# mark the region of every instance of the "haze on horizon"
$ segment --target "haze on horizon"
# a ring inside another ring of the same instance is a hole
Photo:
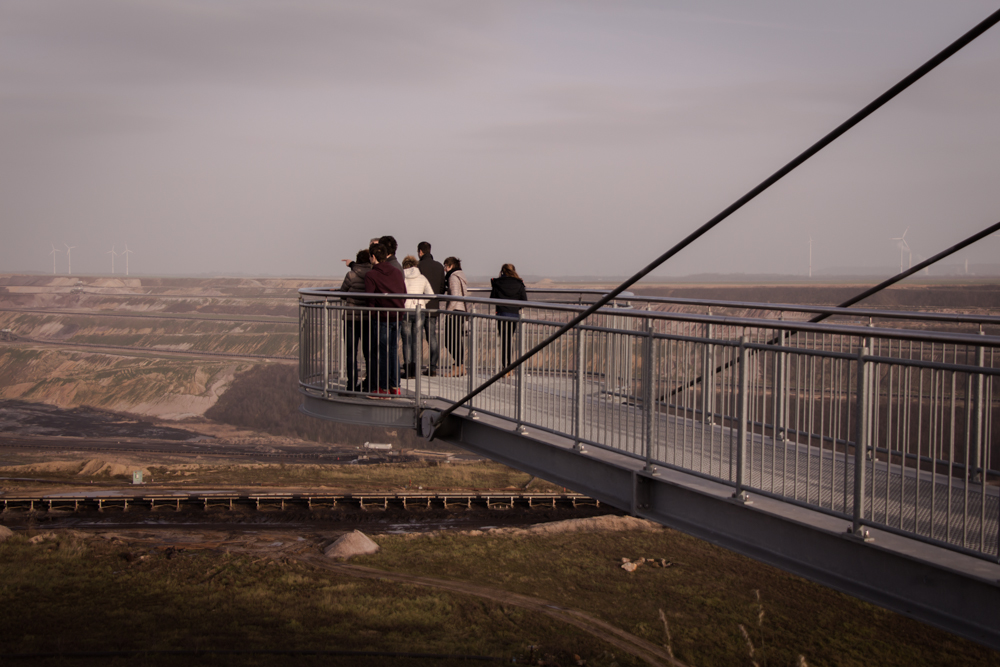
[[[997,5],[983,0],[804,3],[792,0],[679,2],[562,0],[473,3],[447,0],[365,2],[348,0],[150,0],[139,4],[122,0],[0,0],[0,272],[51,272],[53,244],[59,273],[66,271],[65,244],[71,245],[73,274],[111,273],[109,250],[129,244],[132,274],[240,274],[342,277],[343,263],[374,236],[394,234],[404,256],[428,239],[437,258],[460,256],[469,275],[491,275],[506,261],[534,276],[624,276],[652,260],[991,13]],[[806,274],[811,236],[814,273],[833,267],[899,267],[896,238],[905,231],[916,262],[1000,220],[1000,28],[996,27],[655,273],[659,277],[699,273]],[[989,238],[954,259],[994,263],[1000,240]]]

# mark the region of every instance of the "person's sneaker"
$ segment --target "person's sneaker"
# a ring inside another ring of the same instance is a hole
[[[392,388],[387,392],[391,395],[402,395],[402,392],[400,388]]]

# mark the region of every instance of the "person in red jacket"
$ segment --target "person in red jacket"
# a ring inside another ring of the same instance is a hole
[[[399,387],[399,370],[397,345],[399,312],[405,308],[405,296],[407,291],[403,274],[387,261],[389,254],[385,245],[380,243],[369,246],[372,268],[364,275],[365,291],[371,294],[389,294],[403,296],[374,298],[369,300],[369,305],[378,309],[378,343],[372,355],[372,367],[377,370],[377,386],[371,386],[371,392],[379,394],[397,395],[401,393]]]

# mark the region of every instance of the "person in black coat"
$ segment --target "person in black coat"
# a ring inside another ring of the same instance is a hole
[[[376,378],[374,372],[362,382],[359,378],[357,359],[359,344],[366,369],[371,369],[369,312],[365,310],[351,310],[345,310],[344,319],[347,359],[347,390],[352,391],[369,391],[370,382]],[[366,248],[357,252],[356,260],[350,263],[350,270],[346,275],[340,288],[339,292],[365,292],[364,276],[371,270],[370,253]],[[365,309],[370,304],[364,299],[345,297],[345,303]]]
[[[511,359],[513,335],[517,328],[517,322],[520,317],[521,306],[503,304],[497,304],[496,309],[498,332],[500,340],[502,365],[505,369],[510,363]],[[511,301],[527,301],[526,289],[523,281],[518,275],[514,266],[508,263],[502,266],[499,277],[491,279],[491,291],[490,298]]]
[[[432,299],[426,304],[423,322],[423,328],[429,351],[429,362],[428,375],[435,376],[439,373],[440,351],[438,332],[438,314],[440,306],[440,299]],[[418,244],[418,268],[421,274],[425,276],[436,294],[446,294],[445,270],[442,264],[434,259],[431,253],[431,244],[425,241]],[[417,360],[418,366],[421,360]]]

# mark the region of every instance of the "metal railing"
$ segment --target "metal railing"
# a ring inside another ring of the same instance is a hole
[[[726,303],[724,311],[741,315],[718,315],[720,302],[684,300],[670,312],[634,308],[657,302],[631,297],[602,309],[468,402],[463,408],[509,420],[515,429],[536,429],[570,438],[578,449],[605,448],[642,460],[648,471],[668,467],[728,484],[739,501],[755,493],[844,518],[860,538],[873,526],[997,562],[1000,439],[1000,397],[994,389],[1000,370],[1000,337],[980,333],[1000,326],[1000,318],[878,312],[880,326],[873,326],[875,314],[842,309],[834,314],[840,323],[806,324],[794,313],[838,310]],[[413,405],[416,414],[427,400],[458,402],[523,353],[581,312],[581,305],[523,301],[520,320],[493,315],[496,302],[480,298],[453,299],[465,303],[468,311],[382,310],[345,303],[347,297],[364,302],[365,295],[321,290],[300,290],[300,385],[312,395],[331,399],[373,396],[374,385],[356,385],[377,360],[379,321],[393,320],[417,333],[410,337],[417,373],[401,375],[393,405]],[[764,309],[771,318],[742,316]],[[428,348],[437,341],[436,357]]]

